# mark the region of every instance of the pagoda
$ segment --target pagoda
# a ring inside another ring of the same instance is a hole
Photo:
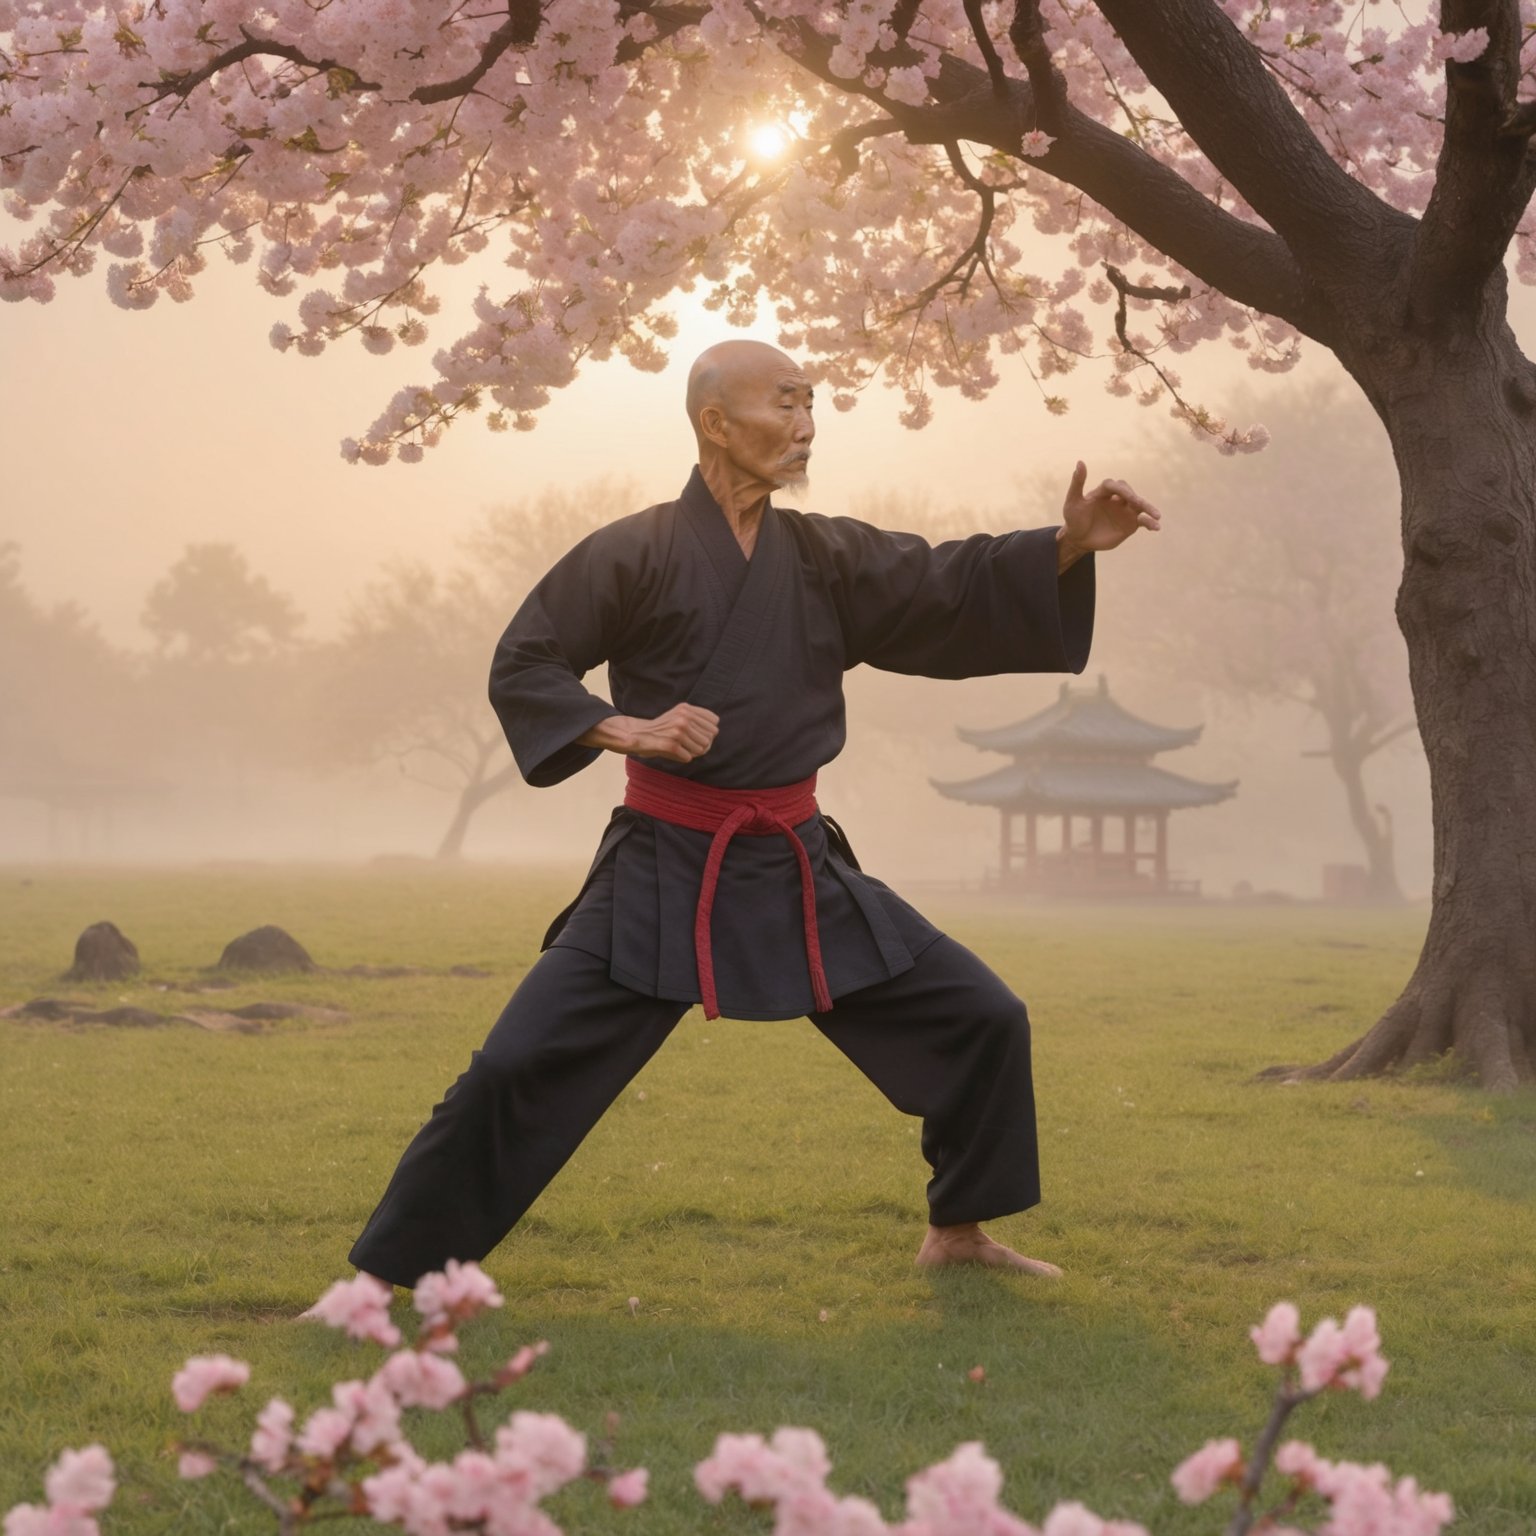
[[[999,882],[1005,887],[1033,892],[1086,896],[1199,895],[1199,881],[1169,878],[1166,825],[1173,810],[1218,803],[1234,796],[1238,782],[1201,783],[1151,764],[1155,755],[1197,742],[1204,727],[1169,728],[1140,719],[1111,699],[1103,675],[1095,688],[1073,690],[1063,682],[1056,703],[1018,723],[989,730],[958,729],[961,739],[981,749],[1010,755],[1012,762],[978,778],[960,782],[929,781],[947,798],[998,808],[1001,819]],[[1042,847],[1040,821],[1059,817],[1060,834]],[[1017,841],[1017,819],[1023,818],[1024,841]]]

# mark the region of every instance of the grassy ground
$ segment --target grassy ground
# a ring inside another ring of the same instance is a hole
[[[1270,1388],[1245,1335],[1274,1299],[1294,1298],[1308,1320],[1364,1300],[1377,1306],[1393,1370],[1379,1403],[1329,1398],[1296,1427],[1328,1454],[1384,1462],[1456,1497],[1462,1532],[1503,1536],[1536,1526],[1536,1099],[1492,1100],[1440,1080],[1280,1089],[1249,1082],[1261,1066],[1329,1054],[1388,1002],[1409,971],[1423,916],[1305,910],[1008,910],[929,903],[934,915],[981,952],[1031,1003],[1047,1202],[997,1232],[1068,1269],[1057,1286],[983,1274],[922,1275],[912,1268],[924,1180],[914,1124],[894,1112],[805,1024],[706,1023],[695,1013],[602,1124],[532,1216],[489,1262],[509,1304],[468,1339],[469,1363],[501,1360],[521,1341],[547,1336],[554,1350],[512,1397],[597,1431],[608,1409],[621,1413],[620,1460],[651,1466],[653,1501],[621,1516],[580,1488],[563,1505],[571,1529],[641,1535],[759,1529],[758,1517],[710,1510],[692,1493],[687,1473],[720,1431],[811,1424],[829,1441],[836,1487],[899,1509],[902,1479],[967,1439],[982,1439],[1004,1465],[1010,1506],[1035,1519],[1063,1496],[1175,1535],[1219,1526],[1175,1503],[1166,1472],[1209,1436],[1255,1431]],[[494,1018],[570,880],[515,872],[400,869],[365,872],[242,870],[149,874],[0,871],[0,1005],[58,991],[159,1008],[188,1000],[144,985],[67,989],[57,980],[80,928],[109,916],[138,942],[148,979],[194,980],[230,936],[267,921],[287,926],[325,964],[483,965],[493,979],[304,977],[248,985],[232,1000],[291,1000],[345,1007],[351,1023],[286,1023],[261,1036],[0,1022],[0,1508],[40,1494],[41,1471],[60,1447],[103,1438],[118,1457],[125,1487],[108,1529],[123,1533],[269,1530],[232,1491],[178,1484],[166,1448],[182,1427],[166,1382],[187,1354],[225,1349],[254,1363],[253,1403],[220,1401],[208,1418],[234,1438],[268,1392],[312,1405],[333,1379],[370,1370],[375,1352],[291,1319],[332,1280],[404,1143]]]

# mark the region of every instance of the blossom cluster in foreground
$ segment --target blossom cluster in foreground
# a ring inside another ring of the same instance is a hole
[[[247,1448],[235,1451],[201,1439],[180,1446],[180,1475],[192,1481],[230,1470],[271,1513],[282,1536],[318,1519],[350,1514],[418,1536],[561,1536],[543,1503],[580,1478],[601,1481],[613,1505],[627,1509],[647,1499],[647,1469],[617,1470],[606,1442],[593,1457],[586,1436],[557,1415],[520,1409],[487,1434],[474,1405],[522,1379],[549,1348],[543,1341],[522,1346],[489,1381],[470,1382],[453,1361],[460,1326],[504,1303],[494,1284],[476,1265],[451,1262],[445,1271],[422,1278],[413,1298],[421,1319],[413,1345],[405,1346],[389,1314],[391,1289],[366,1275],[332,1285],[306,1316],[391,1351],[370,1377],[340,1382],[302,1421],[289,1402],[274,1396],[257,1412]],[[1319,1536],[1434,1536],[1454,1517],[1451,1501],[1381,1467],[1325,1459],[1304,1441],[1279,1441],[1279,1428],[1294,1409],[1328,1389],[1378,1396],[1387,1369],[1372,1309],[1357,1306],[1341,1324],[1325,1317],[1304,1338],[1297,1308],[1282,1301],[1251,1334],[1261,1360],[1282,1372],[1270,1419],[1248,1458],[1236,1438],[1213,1439],[1174,1468],[1171,1485],[1185,1504],[1200,1504],[1230,1487],[1239,1501],[1230,1528],[1276,1536],[1304,1536],[1307,1520]],[[1137,1522],[1102,1518],[1078,1501],[1060,1501],[1037,1527],[1002,1506],[1003,1470],[978,1442],[963,1443],[947,1458],[907,1479],[904,1518],[889,1524],[875,1503],[829,1490],[832,1463],[822,1438],[812,1429],[784,1427],[770,1435],[723,1433],[693,1474],[696,1491],[712,1505],[734,1495],[748,1505],[772,1510],[774,1536],[1149,1536]],[[3,1536],[101,1536],[97,1516],[113,1499],[117,1475],[105,1447],[65,1451],[45,1476],[46,1505],[19,1504],[4,1517]],[[222,1354],[190,1358],[172,1381],[173,1400],[188,1415],[247,1386],[251,1368]],[[460,1413],[467,1445],[448,1461],[426,1460],[406,1437],[405,1414],[416,1411]]]

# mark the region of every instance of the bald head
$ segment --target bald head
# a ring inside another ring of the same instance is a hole
[[[729,416],[744,397],[756,392],[775,388],[776,379],[803,381],[800,369],[788,355],[768,344],[756,340],[738,339],[715,344],[701,353],[692,366],[687,382],[686,410],[697,434],[700,430],[700,414],[706,406],[717,405]]]
[[[743,497],[765,499],[769,490],[791,485],[804,485],[814,431],[812,382],[794,360],[778,349],[756,340],[731,340],[709,347],[693,364],[687,383],[687,409],[697,439],[699,468],[718,503],[736,505]]]

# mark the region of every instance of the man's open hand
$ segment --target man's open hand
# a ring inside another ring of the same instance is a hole
[[[1075,553],[1099,552],[1115,548],[1139,528],[1159,530],[1161,514],[1123,481],[1105,480],[1092,490],[1085,493],[1087,472],[1085,463],[1078,461],[1063,506],[1063,525],[1057,539]]]
[[[640,757],[655,757],[686,764],[708,751],[718,732],[719,718],[713,711],[683,702],[652,720],[618,715],[608,717],[579,738],[580,744]]]

